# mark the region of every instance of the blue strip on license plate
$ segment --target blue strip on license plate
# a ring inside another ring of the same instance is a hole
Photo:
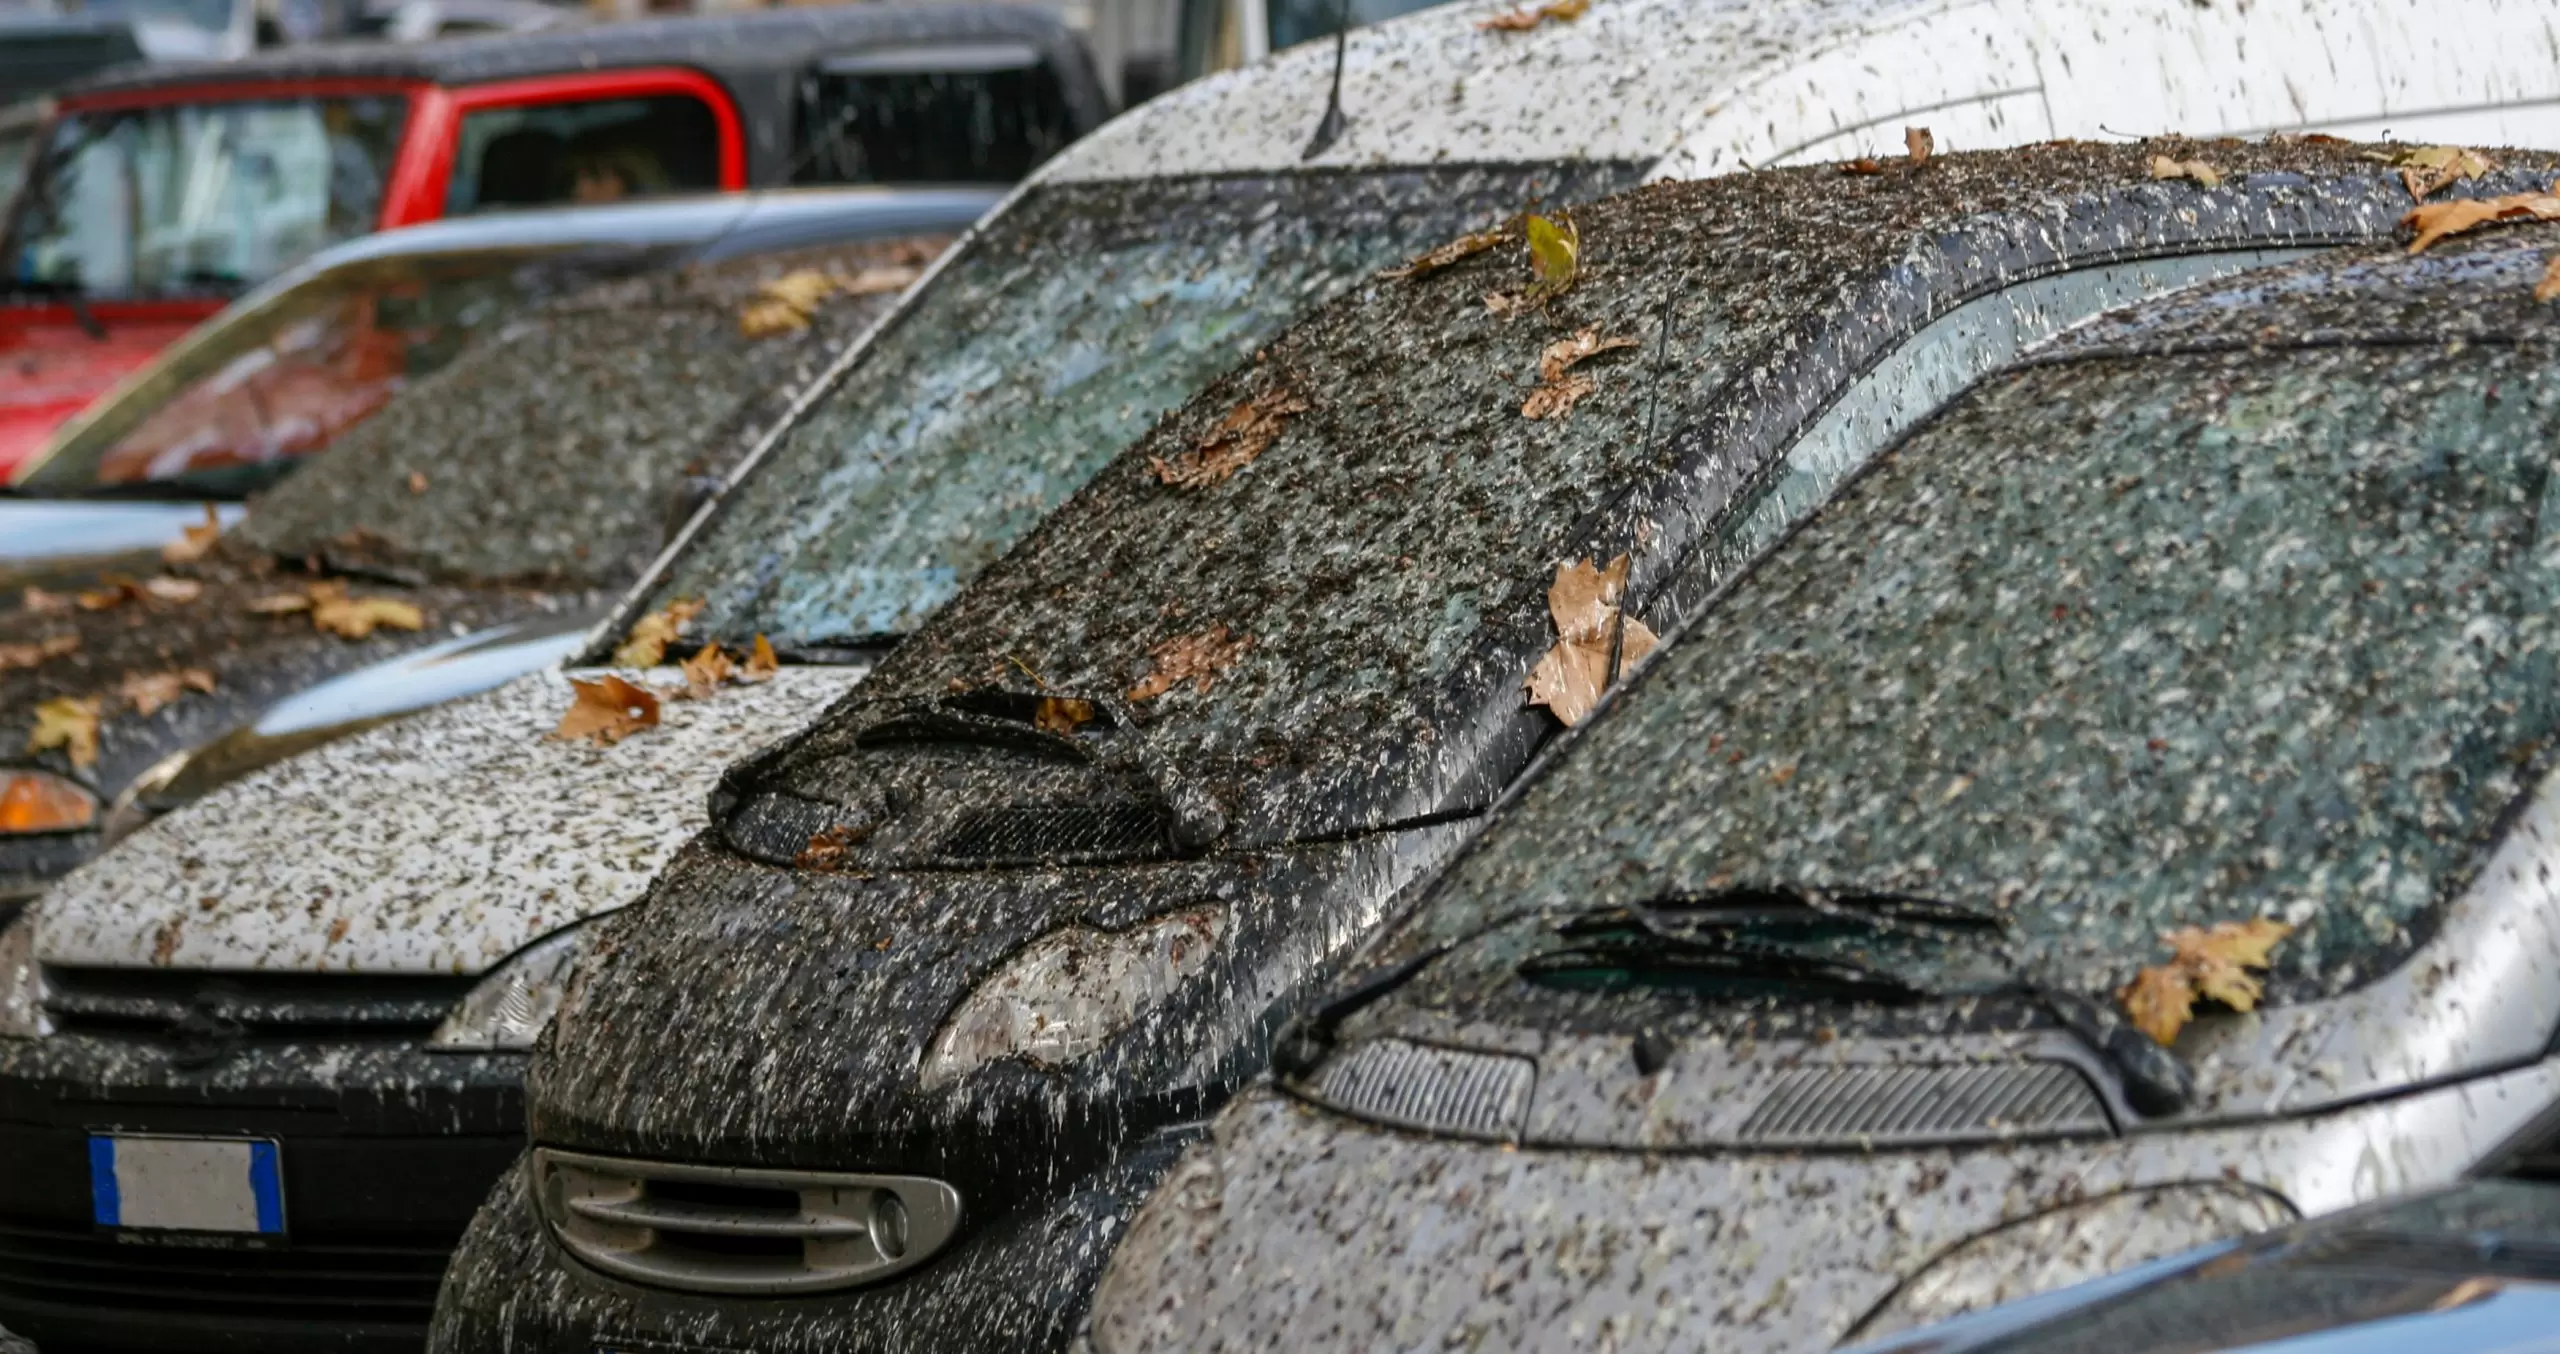
[[[285,1230],[279,1150],[276,1143],[264,1139],[95,1134],[89,1138],[93,1216],[99,1226],[131,1230],[275,1235]]]

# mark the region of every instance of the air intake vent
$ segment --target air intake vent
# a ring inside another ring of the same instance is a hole
[[[1511,1140],[1519,1138],[1535,1078],[1535,1063],[1520,1057],[1453,1050],[1396,1039],[1377,1039],[1355,1047],[1319,1070],[1313,1092],[1319,1099],[1346,1112],[1395,1125],[1459,1136]]]
[[[354,1034],[370,1032],[404,1037],[430,1031],[475,985],[477,978],[457,977],[263,973],[217,973],[164,969],[131,970],[46,966],[43,1003],[59,1028],[94,1033],[164,1030],[192,1016],[231,1022],[254,1029],[334,1030]]]
[[[536,1201],[556,1238],[581,1261],[613,1275],[666,1288],[703,1293],[780,1294],[828,1291],[877,1282],[924,1262],[951,1240],[960,1223],[961,1197],[948,1183],[921,1177],[747,1169],[603,1158],[536,1148],[531,1157]]]
[[[2059,1063],[1822,1068],[1789,1072],[1752,1114],[1741,1130],[1744,1139],[1758,1145],[1864,1144],[2016,1137],[2031,1134],[2108,1134],[2112,1127],[2095,1092],[2077,1072]]]
[[[993,809],[967,813],[938,844],[932,854],[941,862],[970,865],[1103,863],[1159,858],[1167,853],[1168,816],[1156,805],[1122,802]]]

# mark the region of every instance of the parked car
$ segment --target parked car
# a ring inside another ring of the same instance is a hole
[[[402,45],[332,43],[212,65],[150,66],[100,76],[65,91],[0,246],[8,277],[0,333],[0,475],[103,389],[237,294],[327,245],[372,231],[496,209],[797,183],[1010,183],[1108,114],[1082,49],[1064,27],[1035,11],[992,7],[851,5],[653,21]]]
[[[390,233],[355,244],[168,357],[156,372],[20,488],[61,496],[0,501],[12,549],[82,532],[90,547],[139,522],[139,556],[81,559],[88,571],[57,592],[27,567],[0,598],[10,649],[0,677],[0,798],[27,806],[0,819],[0,900],[30,897],[124,828],[213,784],[346,727],[483,688],[556,660],[663,543],[672,499],[691,506],[687,477],[719,474],[899,287],[819,308],[807,330],[753,339],[737,315],[773,277],[812,266],[905,280],[996,197],[992,190],[831,189],[556,212]],[[275,488],[214,543],[203,539],[215,511],[195,497],[270,484],[276,464],[251,459],[278,425],[381,406],[404,370],[452,362],[346,436],[346,450]],[[420,624],[355,636],[321,633],[303,609],[261,615],[251,605],[328,582],[418,607]],[[94,701],[94,747],[48,746],[35,735],[62,701]],[[158,534],[189,513],[197,517],[192,562],[164,565]],[[173,448],[157,430],[173,409],[188,414],[193,440]],[[201,673],[151,698],[132,684]],[[586,284],[527,320],[538,296]],[[185,496],[178,504],[130,501],[132,493]],[[248,430],[239,446],[221,441],[235,421]]]
[[[1855,1354],[2029,1354],[2103,1349],[2119,1354],[2203,1354],[2227,1350],[2283,1350],[2290,1354],[2376,1354],[2421,1349],[2433,1354],[2551,1354],[2560,1344],[2560,1189],[2536,1170],[2519,1176],[2502,1173],[2412,1198],[2387,1201],[2239,1240],[2220,1242],[2116,1275],[1939,1324],[1858,1349]]]
[[[1055,1348],[1071,1329],[1121,1219],[1206,1113],[1261,1067],[1272,1030],[1377,922],[1397,889],[1445,860],[1550,734],[1571,702],[1549,680],[1574,562],[1618,559],[1643,623],[1668,628],[1714,581],[1700,550],[1731,496],[1802,438],[1813,466],[1772,501],[1768,531],[1820,497],[1830,477],[2028,339],[2121,299],[2390,227],[2407,203],[2398,177],[2337,146],[2291,143],[2225,151],[2227,199],[2152,183],[2147,158],[2191,148],[2048,149],[1930,161],[1928,172],[1846,177],[1831,167],[1642,190],[1576,212],[1583,264],[1571,291],[1522,311],[1483,304],[1531,281],[1514,247],[1352,292],[1301,321],[1167,419],[966,589],[810,728],[730,768],[712,799],[712,829],[670,864],[639,907],[594,939],[527,1081],[533,1151],[465,1238],[440,1307],[440,1348],[562,1350],[682,1338],[760,1349]]]
[[[2552,448],[2560,443],[2549,308],[2533,298],[2558,232],[2539,229],[2438,245],[2361,248],[2188,290],[2067,333],[2015,371],[1981,382],[1872,464],[1754,564],[1522,790],[1331,1002],[1282,1042],[1280,1085],[1239,1098],[1133,1225],[1096,1302],[1091,1344],[1104,1354],[1169,1349],[1416,1347],[1826,1349],[2547,1150],[2560,1078],[2550,1047],[2560,999],[2560,905],[2545,882],[2560,794],[2554,779]],[[1773,536],[1751,517],[1715,550],[1742,561]]]

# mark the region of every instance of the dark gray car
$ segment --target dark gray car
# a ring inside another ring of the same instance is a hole
[[[1135,1223],[1098,1298],[1091,1337],[1101,1351],[1435,1347],[1817,1350],[2125,1267],[2182,1248],[2451,1179],[2547,1138],[2560,1095],[2560,898],[2552,871],[2560,821],[2560,473],[2560,318],[2534,295],[2560,233],[2539,229],[2435,246],[2351,250],[2184,292],[2081,328],[1947,406],[1755,563],[1511,803],[1372,958],[1371,977],[1298,1032],[1280,1084],[1235,1104]],[[2131,1022],[2168,985],[2192,1023]],[[1746,561],[1761,543],[1750,531],[1718,547]]]
[[[439,1305],[439,1340],[448,1348],[576,1350],[686,1340],[770,1349],[1039,1348],[1063,1337],[1128,1206],[1199,1117],[1261,1066],[1271,1031],[1372,925],[1402,883],[1438,865],[1558,725],[1521,687],[1555,640],[1548,588],[1561,563],[1630,555],[1635,616],[1668,627],[1716,578],[1710,530],[1756,484],[1773,530],[1883,441],[2026,340],[2132,296],[2389,230],[2407,200],[2399,182],[2341,147],[2293,143],[2218,150],[2232,179],[2216,190],[2151,182],[2144,150],[2046,147],[1861,178],[1823,169],[1642,189],[1576,212],[1584,262],[1573,289],[1537,305],[1516,238],[1437,271],[1379,277],[1308,317],[1164,421],[966,588],[808,732],[730,769],[707,833],[595,941],[528,1082],[534,1153],[474,1226]],[[737,572],[705,576],[716,603],[786,634],[823,610]]]

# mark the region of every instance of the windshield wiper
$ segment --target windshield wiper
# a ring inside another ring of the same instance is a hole
[[[1547,982],[1599,974],[1618,974],[1658,982],[1765,982],[1792,987],[1825,989],[1851,998],[1905,1004],[1930,996],[1928,989],[1874,966],[1843,958],[1814,956],[1720,934],[1697,934],[1640,924],[1612,926],[1597,916],[1568,924],[1583,943],[1533,956],[1517,966],[1522,977]]]
[[[776,658],[787,666],[842,666],[875,659],[899,643],[904,636],[894,633],[875,632],[857,635],[817,637],[800,643],[773,646]],[[734,644],[732,648],[751,649],[751,641],[746,644]]]

